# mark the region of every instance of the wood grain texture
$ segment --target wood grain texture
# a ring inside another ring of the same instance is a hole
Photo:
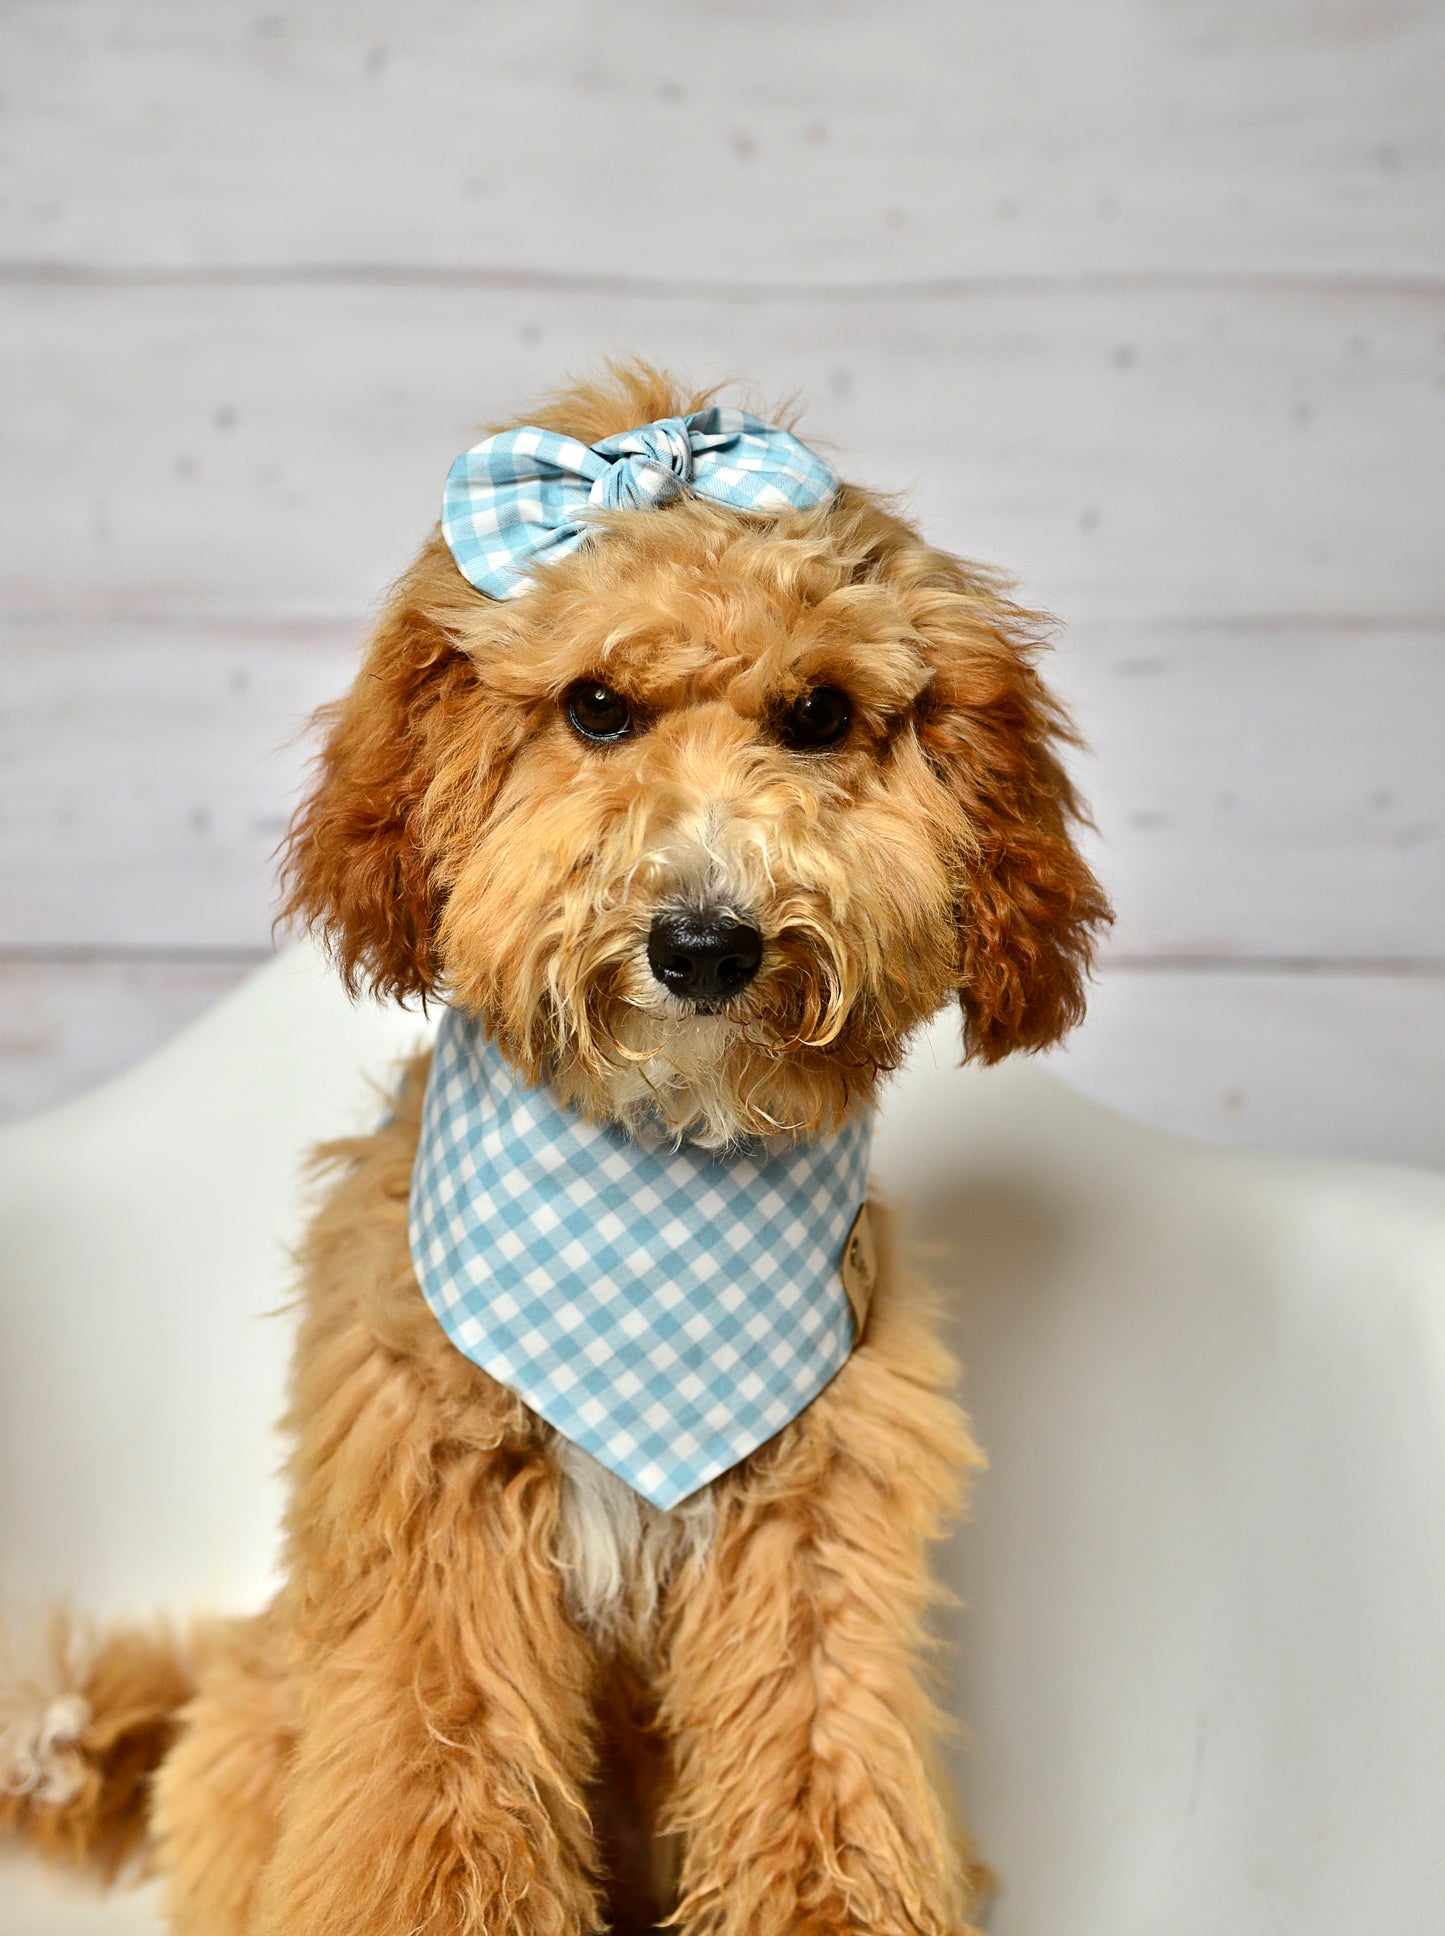
[[[699,378],[741,373],[766,397],[799,391],[845,472],[902,492],[941,543],[1008,568],[1066,624],[1054,670],[1094,749],[1079,769],[1099,815],[1098,857],[1122,917],[1091,1021],[1062,1066],[1119,1106],[1225,1138],[1438,1160],[1445,945],[1445,551],[1438,534],[1445,475],[1445,10],[1428,0],[902,0],[882,11],[861,1],[537,0],[525,10],[463,1],[13,0],[0,13],[0,1079],[0,1113],[39,1106],[149,1049],[268,946],[272,852],[301,772],[300,720],[345,680],[370,607],[434,518],[443,471],[476,427],[607,352],[641,351]]]
[[[1092,849],[1120,911],[1114,946],[1128,954],[1221,958],[1382,957],[1445,961],[1445,804],[1438,735],[1445,708],[1445,631],[1403,629],[1337,632],[1323,626],[1128,625],[1088,620],[1060,638],[1049,673],[1072,703],[1093,750],[1077,764],[1100,828]],[[272,916],[272,856],[303,775],[310,710],[342,691],[353,671],[361,626],[352,622],[94,621],[36,618],[0,622],[6,701],[0,716],[0,882],[5,883],[0,945],[15,947],[253,948],[265,945]]]
[[[8,810],[0,818],[0,879],[5,883],[0,948],[257,949],[268,944],[274,897],[274,853],[287,822],[309,748],[303,732],[312,709],[342,692],[354,668],[355,626],[282,625],[263,629],[216,626],[99,624],[39,620],[0,627],[0,660],[6,667],[6,704],[0,715],[0,780]]]
[[[1445,628],[1343,623],[1129,625],[1089,618],[1063,636],[1050,671],[1076,712],[1092,750],[1077,766],[1100,831],[1090,846],[1119,910],[1113,946],[1121,953],[1209,959],[1392,959],[1445,961],[1445,766],[1439,749],[1445,712]]]
[[[649,284],[894,284],[943,278],[1200,275],[1438,277],[1442,274],[1440,96],[1445,16],[1430,0],[989,0],[801,1],[713,0],[530,0],[525,8],[444,0],[271,0],[263,7],[167,0],[12,0],[5,12],[7,110],[0,169],[18,180],[5,212],[3,250],[9,262],[114,269],[406,270],[632,279]]]
[[[236,984],[255,964],[244,958],[214,961],[125,961],[102,959],[0,960],[0,1122],[13,1120],[80,1094],[150,1054]]]
[[[953,550],[1006,565],[1062,616],[1431,620],[1445,613],[1438,507],[1445,487],[1445,298],[1358,293],[995,293],[910,304],[887,299],[769,304],[507,290],[292,287],[10,288],[0,303],[0,381],[12,402],[0,427],[0,610],[349,617],[362,612],[436,517],[444,471],[481,421],[507,412],[605,352],[641,352],[704,379],[743,370],[765,397],[803,390],[810,433],[835,449],[842,471],[911,497],[927,529]]]
[[[1057,1073],[1092,1097],[1160,1127],[1222,1143],[1439,1166],[1445,1161],[1445,973],[1391,974],[1376,970],[1275,974],[1247,968],[1223,973],[1183,966],[1104,973],[1094,990],[1089,1018],[1068,1047],[1049,1059]]]

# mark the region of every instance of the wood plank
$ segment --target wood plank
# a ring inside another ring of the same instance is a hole
[[[1342,633],[1320,628],[1136,627],[1086,623],[1062,638],[1051,669],[1095,749],[1079,770],[1100,822],[1095,857],[1120,911],[1115,947],[1131,955],[1445,958],[1445,765],[1439,757],[1439,722],[1445,715],[1445,635],[1437,631]],[[343,689],[355,667],[355,625],[34,621],[0,622],[5,698],[0,733],[0,944],[12,947],[254,948],[266,944],[272,907],[273,854],[302,773],[308,712]]]
[[[705,0],[538,0],[513,9],[454,0],[276,0],[265,7],[164,0],[12,0],[4,13],[5,124],[0,166],[16,183],[3,214],[6,261],[130,267],[371,265],[716,282],[858,284],[952,277],[1197,274],[1437,276],[1442,272],[1440,100],[1445,14],[1426,0],[1276,0],[1264,6],[1206,0],[971,0],[897,0],[885,10],[850,0],[716,6]]]
[[[274,903],[274,855],[309,751],[301,735],[310,711],[342,690],[352,674],[356,628],[294,625],[261,630],[219,627],[67,626],[39,622],[0,629],[6,700],[0,716],[0,943],[7,947],[250,948],[267,944]]]
[[[1445,974],[1393,975],[1376,972],[1312,974],[1221,973],[1182,968],[1108,972],[1099,979],[1088,1019],[1069,1047],[1049,1058],[1057,1073],[1094,1098],[1156,1126],[1226,1144],[1441,1166],[1445,1153]]]
[[[1115,970],[1100,978],[1090,1018],[1070,1049],[1050,1058],[1057,1074],[1098,1099],[1158,1126],[1224,1143],[1439,1165],[1445,1161],[1445,976],[1323,975]],[[0,964],[0,1121],[67,1099],[151,1052],[247,971],[241,962],[186,963],[102,960]]]
[[[1358,625],[1122,625],[1090,618],[1064,636],[1054,656],[1053,677],[1073,707],[1092,750],[1076,767],[1095,812],[1100,837],[1089,844],[1119,912],[1114,946],[1123,953],[1194,957],[1422,957],[1445,961],[1445,765],[1439,746],[1445,711],[1445,627],[1392,629]]]
[[[249,973],[253,963],[246,960],[196,962],[98,960],[0,961],[0,1122],[14,1120],[72,1098],[149,1055]]]
[[[1445,613],[1445,563],[1437,523],[1445,475],[1445,299],[1348,294],[1149,293],[992,294],[912,304],[888,300],[767,305],[456,288],[45,288],[0,290],[0,380],[12,402],[0,431],[0,610],[334,616],[359,614],[433,520],[446,467],[481,419],[508,411],[606,350],[638,350],[701,375],[744,370],[766,397],[804,387],[812,435],[834,440],[844,472],[912,495],[930,532],[956,549],[1011,566],[1063,616],[1252,618],[1267,614],[1416,621]]]

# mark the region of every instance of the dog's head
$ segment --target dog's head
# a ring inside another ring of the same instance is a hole
[[[287,910],[324,936],[350,985],[404,998],[437,994],[480,1015],[510,1060],[597,1116],[658,1115],[669,1128],[715,1145],[743,1133],[824,1131],[868,1101],[918,1025],[952,997],[962,1000],[967,1051],[985,1061],[1054,1043],[1080,1016],[1092,942],[1109,909],[1070,837],[1079,806],[1057,753],[1069,727],[1035,671],[1040,626],[987,575],[931,548],[877,500],[847,485],[813,509],[756,516],[684,495],[660,510],[606,514],[594,542],[540,569],[525,596],[498,602],[472,589],[438,534],[395,588],[351,693],[328,713],[316,785],[292,824],[286,860]],[[649,373],[630,369],[564,397],[534,421],[587,442],[699,407]]]

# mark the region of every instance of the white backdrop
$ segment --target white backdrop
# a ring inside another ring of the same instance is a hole
[[[270,859],[302,766],[301,718],[343,684],[370,605],[433,519],[445,467],[474,430],[606,351],[642,351],[704,381],[730,374],[807,399],[806,424],[853,475],[905,491],[931,534],[967,554],[1007,564],[1065,624],[1055,671],[1089,737],[1100,863],[1121,911],[1090,1023],[1061,1064],[1073,1081],[1139,1115],[1228,1140],[1445,1163],[1445,544],[1445,8],[1436,0],[670,0],[391,1],[9,0],[0,19],[0,1110],[17,1115],[82,1087],[161,1041],[269,950]]]

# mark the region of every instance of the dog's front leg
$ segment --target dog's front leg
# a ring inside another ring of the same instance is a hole
[[[975,1879],[934,1773],[932,1708],[917,1675],[921,1622],[930,1596],[926,1543],[959,1488],[959,1465],[976,1459],[960,1416],[939,1386],[948,1365],[922,1319],[880,1298],[868,1339],[834,1383],[755,1466],[720,1484],[718,1534],[709,1553],[677,1576],[664,1633],[664,1719],[673,1738],[679,1776],[670,1814],[685,1840],[679,1922],[686,1936],[842,1936],[963,1936]]]
[[[357,1570],[329,1539],[323,1578],[294,1575],[279,1604],[294,1636],[297,1734],[284,1788],[277,1841],[260,1883],[252,1936],[582,1936],[598,1926],[592,1841],[583,1798],[593,1759],[591,1653],[565,1614],[544,1542],[551,1475],[540,1453],[436,1448],[430,1474],[413,1467],[395,1494],[367,1500],[370,1529],[354,1529],[373,1557]]]

